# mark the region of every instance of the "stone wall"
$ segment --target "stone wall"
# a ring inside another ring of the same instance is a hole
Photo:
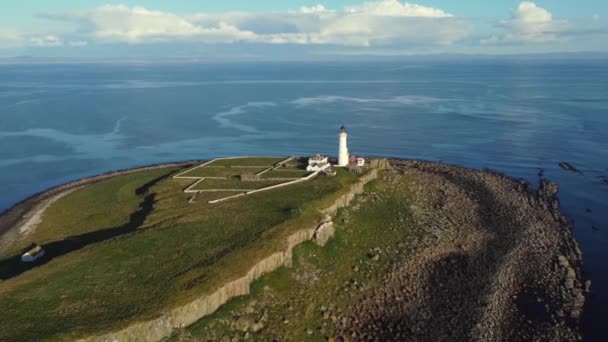
[[[278,251],[260,261],[255,265],[243,276],[227,283],[212,293],[201,297],[183,306],[169,310],[156,319],[148,321],[136,323],[121,330],[100,335],[89,337],[79,340],[89,342],[130,341],[158,341],[170,335],[174,329],[186,327],[212,313],[232,298],[249,294],[251,283],[265,274],[273,271],[282,266],[292,266],[293,248],[305,241],[313,239],[316,231],[322,226],[327,224],[327,217],[321,222],[316,224],[312,227],[300,230],[288,237],[286,250]],[[365,184],[377,178],[377,169],[372,169],[350,188],[348,193],[341,196],[331,205],[321,212],[331,217],[335,216],[338,209],[349,205],[356,195],[363,192]],[[332,236],[323,236],[324,243]],[[330,231],[333,236],[333,230],[322,230]]]
[[[260,181],[261,177],[260,175],[242,174],[240,176],[241,181],[246,182]]]

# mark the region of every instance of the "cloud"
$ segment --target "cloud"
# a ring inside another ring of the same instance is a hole
[[[512,43],[552,43],[564,40],[564,35],[570,27],[567,21],[554,19],[552,13],[530,1],[523,1],[518,6],[509,20],[504,20],[500,22],[500,26],[506,31],[503,35],[496,35],[483,39],[482,43],[489,44]]]
[[[88,41],[85,41],[80,40],[76,41],[71,41],[67,44],[72,47],[84,47],[89,45]]]
[[[22,44],[22,38],[19,34],[19,33],[14,30],[4,28],[0,28],[0,48],[6,48],[18,46]]]
[[[47,35],[43,36],[38,36],[30,37],[28,41],[28,45],[30,46],[39,47],[54,47],[63,46],[64,44],[62,39],[54,35]]]
[[[439,18],[454,17],[452,15],[443,11],[444,10],[408,3],[402,3],[397,0],[385,0],[381,1],[367,2],[362,5],[346,7],[346,12],[352,14],[357,14],[381,16],[415,17],[432,18]]]
[[[88,39],[100,42],[118,42],[136,44],[178,40],[205,43],[228,43],[241,42],[271,44],[305,44],[351,46],[365,46],[395,44],[412,44],[421,45],[450,44],[466,36],[471,28],[467,23],[440,9],[392,0],[379,0],[337,10],[331,10],[320,4],[308,7],[304,6],[297,11],[258,13],[239,12],[223,13],[197,13],[185,15],[147,9],[143,7],[131,7],[124,5],[104,5],[89,11],[76,13],[42,14],[44,18],[76,23],[88,35]]]
[[[252,39],[256,34],[246,31],[242,31],[232,25],[220,21],[214,26],[205,27],[194,23],[182,16],[173,13],[151,10],[141,7],[131,7],[124,5],[105,5],[88,12],[80,13],[48,14],[44,15],[45,18],[83,23],[91,29],[90,35],[96,40],[104,42],[116,42],[137,43],[163,41],[176,39],[193,40],[203,40],[209,42],[229,42]]]
[[[305,14],[311,14],[324,13],[329,11],[325,8],[325,6],[319,4],[314,6],[308,7],[304,6],[300,7],[300,11],[298,12]]]
[[[40,35],[23,33],[16,30],[4,29],[0,28],[0,49],[23,48],[29,47],[40,48],[60,47],[66,45],[63,39],[57,35],[51,34]],[[72,41],[67,44],[73,46],[85,46],[81,43],[87,43],[78,41],[74,42]]]

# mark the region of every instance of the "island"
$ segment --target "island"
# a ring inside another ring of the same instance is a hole
[[[236,157],[160,165],[112,173],[70,183],[31,197],[0,215],[0,341],[55,340],[105,341],[272,340],[314,341],[395,340],[580,340],[579,321],[590,285],[581,274],[582,257],[568,220],[560,213],[556,184],[541,178],[538,190],[526,181],[487,170],[475,170],[439,163],[414,160],[351,157],[346,146],[346,129],[341,128],[338,159],[321,156]]]

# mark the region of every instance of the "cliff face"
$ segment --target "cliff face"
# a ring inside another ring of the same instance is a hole
[[[300,230],[288,237],[286,250],[278,251],[258,262],[243,276],[227,283],[212,293],[201,297],[183,306],[168,311],[156,319],[148,321],[136,323],[121,330],[100,335],[84,338],[78,341],[96,342],[117,341],[158,341],[170,335],[173,329],[185,327],[212,313],[232,298],[249,294],[251,283],[265,274],[273,271],[282,266],[291,266],[294,247],[308,240],[315,239],[317,243],[323,244],[333,236],[334,230],[327,227],[330,222],[326,219],[312,227]],[[377,170],[373,169],[368,173],[361,177],[359,181],[353,185],[347,193],[341,196],[331,205],[320,212],[331,217],[335,216],[338,209],[349,205],[356,195],[363,192],[365,184],[377,178]]]

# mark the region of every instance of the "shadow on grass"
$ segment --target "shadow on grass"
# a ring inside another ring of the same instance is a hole
[[[53,259],[81,249],[87,246],[105,241],[128,233],[135,232],[144,222],[147,216],[152,212],[155,201],[155,194],[149,194],[150,188],[166,178],[170,177],[174,173],[169,173],[154,179],[135,190],[137,196],[143,197],[143,201],[139,203],[139,208],[130,215],[129,222],[123,225],[83,234],[69,237],[63,240],[52,242],[43,246],[46,255],[30,263],[25,263],[21,261],[21,257],[22,253],[11,257],[0,262],[0,280],[6,280],[17,276],[31,269],[44,265]]]

